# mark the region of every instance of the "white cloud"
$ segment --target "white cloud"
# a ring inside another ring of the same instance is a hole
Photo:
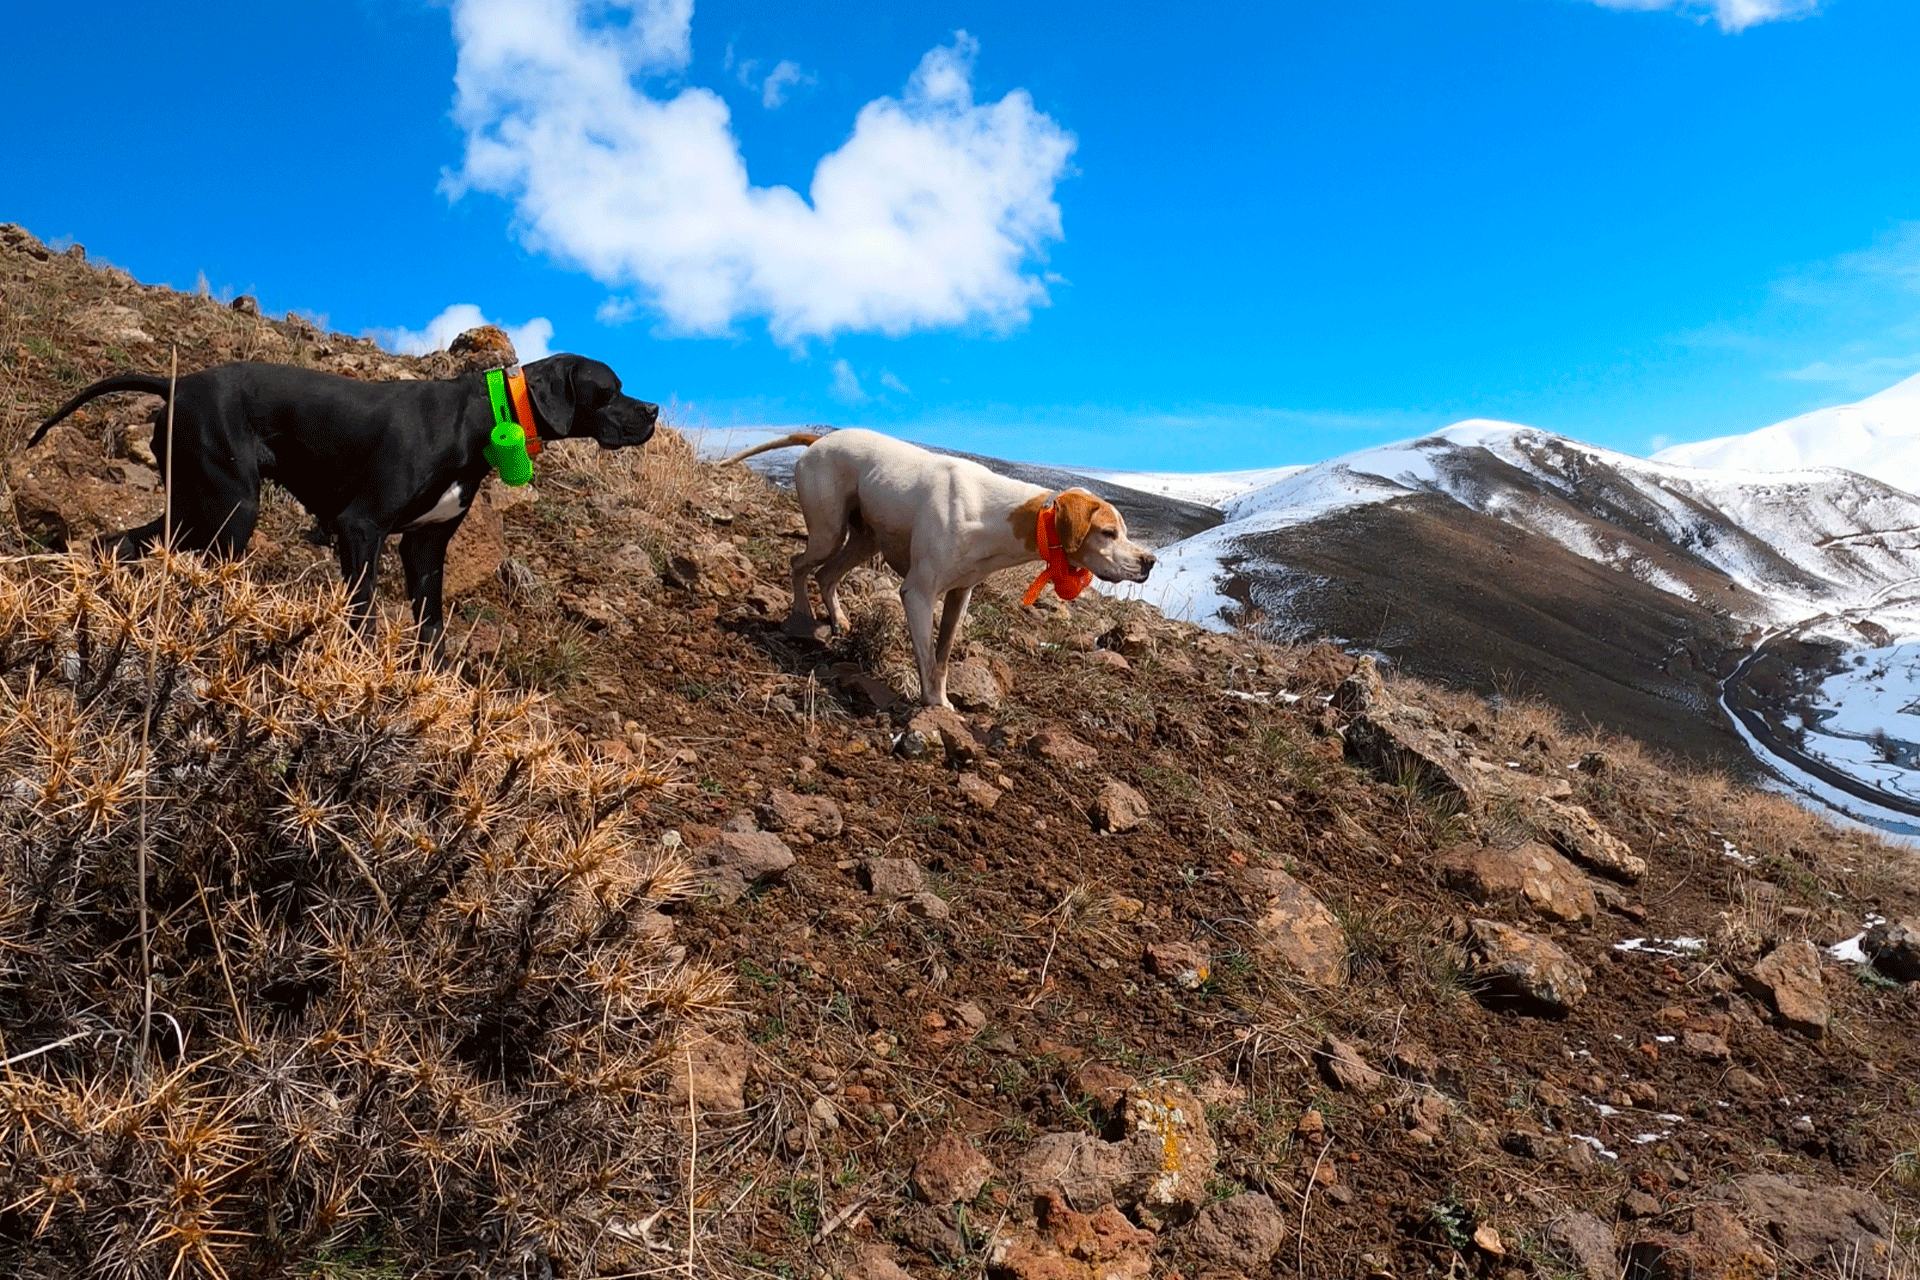
[[[1737,33],[1749,27],[1772,21],[1793,19],[1811,15],[1819,10],[1824,0],[1591,0],[1603,7],[1619,10],[1646,11],[1674,11],[1703,22],[1710,18],[1717,22],[1722,32]]]
[[[447,307],[418,331],[401,328],[371,330],[370,336],[386,348],[400,354],[423,355],[446,349],[455,337],[469,329],[496,322],[486,319],[478,306],[471,303],[456,303]],[[507,334],[521,362],[528,363],[551,354],[549,345],[554,332],[552,323],[544,317],[537,317],[521,325],[499,325]]]
[[[784,104],[790,87],[817,84],[817,77],[806,72],[791,60],[781,60],[767,76],[762,86],[762,104],[768,109],[776,109]]]
[[[1062,231],[1053,189],[1066,171],[1075,140],[1018,89],[991,103],[974,102],[970,72],[978,43],[963,32],[925,55],[898,98],[881,97],[860,108],[846,143],[819,161],[806,199],[790,188],[752,186],[723,100],[710,90],[688,86],[663,99],[645,91],[646,76],[682,72],[690,63],[691,0],[454,0],[452,14],[458,53],[454,118],[466,134],[465,163],[443,183],[454,198],[471,189],[501,194],[514,202],[520,238],[617,290],[632,290],[673,332],[717,336],[749,316],[764,318],[776,339],[789,345],[852,330],[890,334],[976,323],[1004,329],[1024,322],[1048,294],[1029,266]]]
[[[857,376],[845,358],[835,360],[831,367],[832,379],[829,391],[835,398],[849,404],[857,404],[869,398],[861,385]]]
[[[890,371],[883,370],[879,379],[882,386],[908,396],[912,394],[910,388],[897,376]]]

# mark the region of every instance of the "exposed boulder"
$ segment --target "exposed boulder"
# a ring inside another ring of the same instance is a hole
[[[925,1201],[936,1206],[971,1202],[998,1172],[962,1135],[948,1131],[924,1149],[909,1175],[914,1188]]]
[[[1905,920],[1895,923],[1882,922],[1867,931],[1862,941],[1862,950],[1874,968],[1887,977],[1905,983],[1920,981],[1920,920]]]
[[[1589,923],[1599,910],[1596,897],[1585,876],[1567,860],[1543,844],[1530,841],[1508,849],[1459,844],[1440,854],[1437,867],[1442,883],[1472,900],[1479,907],[1524,905],[1546,918],[1569,923]]]
[[[1626,1274],[1640,1280],[1753,1280],[1776,1273],[1765,1246],[1724,1205],[1704,1204],[1695,1209],[1687,1232],[1655,1231],[1634,1242],[1627,1251]]]
[[[1469,809],[1477,802],[1480,786],[1466,754],[1454,745],[1452,735],[1433,726],[1430,717],[1417,709],[1375,704],[1349,721],[1344,733],[1346,757],[1385,781],[1411,785],[1433,795],[1452,797]],[[1341,686],[1343,693],[1355,687],[1354,681],[1364,681],[1359,671]],[[1350,700],[1360,700],[1362,695],[1352,694]]]
[[[1481,1002],[1493,1008],[1506,1008],[1533,1016],[1562,1017],[1586,996],[1589,970],[1548,939],[1504,923],[1476,918],[1470,923],[1468,941],[1472,961],[1471,972]]]
[[[1571,859],[1597,872],[1627,883],[1638,882],[1646,873],[1648,864],[1623,842],[1602,827],[1585,808],[1543,796],[1534,801],[1534,825],[1547,842]]]
[[[1872,1280],[1888,1275],[1894,1256],[1893,1218],[1886,1205],[1868,1192],[1849,1186],[1815,1183],[1802,1178],[1768,1174],[1754,1174],[1734,1179],[1726,1194],[1727,1202],[1784,1254],[1796,1262],[1812,1268],[1840,1267],[1846,1275]]]
[[[1245,1192],[1207,1206],[1181,1234],[1189,1253],[1205,1264],[1252,1274],[1262,1273],[1292,1231],[1287,1216],[1267,1195]]]
[[[733,904],[751,888],[779,881],[796,861],[791,849],[775,835],[757,831],[718,831],[705,841],[690,841],[690,858],[696,879],[724,905]]]
[[[1039,1198],[1036,1228],[1020,1228],[997,1235],[989,1245],[986,1274],[994,1280],[1144,1280],[1153,1274],[1154,1232],[1135,1226],[1110,1203],[1090,1213],[1077,1212],[1058,1194],[1042,1194]]]
[[[1329,908],[1302,883],[1278,868],[1253,868],[1244,874],[1241,887],[1254,912],[1254,944],[1261,957],[1319,986],[1339,986],[1345,978],[1347,945],[1345,932]]]
[[[1103,783],[1093,799],[1089,813],[1094,830],[1116,834],[1135,830],[1151,815],[1146,801],[1137,790],[1124,782],[1109,778]]]
[[[1796,939],[1781,944],[1752,967],[1743,978],[1748,990],[1773,1008],[1784,1026],[1817,1040],[1824,1035],[1831,1018],[1831,1005],[1826,995],[1820,971],[1819,951],[1809,940]]]

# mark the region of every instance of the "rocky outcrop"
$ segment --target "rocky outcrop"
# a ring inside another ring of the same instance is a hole
[[[1648,864],[1622,841],[1604,829],[1585,808],[1543,796],[1534,801],[1534,825],[1547,842],[1571,859],[1597,872],[1627,883],[1638,882],[1646,873]]]
[[[912,1169],[910,1179],[915,1190],[926,1203],[939,1206],[972,1201],[996,1174],[994,1166],[960,1135],[948,1131],[924,1149]]]
[[[1494,1008],[1507,1008],[1528,1015],[1558,1017],[1565,1015],[1586,996],[1589,970],[1548,939],[1504,923],[1476,918],[1471,922],[1467,940],[1472,963],[1470,972],[1480,1002]]]
[[[1203,1105],[1184,1085],[1174,1080],[1129,1086],[1119,1104],[1120,1139],[1111,1142],[1081,1131],[1042,1134],[1011,1167],[1020,1183],[1035,1192],[1054,1191],[1068,1204],[1089,1209],[1110,1201],[1131,1210],[1147,1223],[1178,1222],[1191,1217],[1208,1199],[1207,1185],[1219,1153],[1206,1122]]]
[[[1547,919],[1573,923],[1590,923],[1598,911],[1596,896],[1585,876],[1567,860],[1543,844],[1530,842],[1506,849],[1459,844],[1441,853],[1436,868],[1443,884],[1483,907],[1522,905]]]
[[[1783,1024],[1793,1030],[1814,1039],[1823,1037],[1833,1014],[1821,978],[1819,950],[1806,939],[1797,939],[1781,944],[1755,964],[1744,977],[1745,985],[1751,993],[1771,1006]]]
[[[1920,920],[1906,920],[1895,923],[1883,922],[1868,930],[1862,940],[1862,951],[1875,969],[1887,977],[1903,983],[1920,982]]]
[[[1253,929],[1254,946],[1261,958],[1309,981],[1325,987],[1339,986],[1345,979],[1347,945],[1345,932],[1329,908],[1302,883],[1278,868],[1251,868],[1242,877],[1242,891],[1254,912]]]
[[[1151,814],[1146,801],[1136,789],[1121,781],[1109,778],[1105,781],[1096,793],[1090,806],[1089,815],[1095,831],[1118,834],[1138,829]]]

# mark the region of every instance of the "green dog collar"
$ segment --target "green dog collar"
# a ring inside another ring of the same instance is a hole
[[[494,422],[489,441],[483,452],[486,459],[497,471],[503,483],[512,487],[524,486],[531,480],[533,468],[527,445],[525,426],[515,422],[505,374],[502,369],[490,369],[485,375],[490,405]]]

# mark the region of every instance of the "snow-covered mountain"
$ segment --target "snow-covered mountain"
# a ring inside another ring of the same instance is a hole
[[[1814,467],[1843,467],[1900,488],[1920,489],[1920,374],[1858,402],[1816,410],[1751,433],[1674,446],[1653,455],[1655,461],[1698,467],[1754,471],[1783,471]]]
[[[1220,503],[1224,522],[1159,550],[1160,568],[1139,592],[1168,612],[1215,626],[1248,621],[1292,637],[1326,634],[1377,649],[1412,670],[1455,683],[1522,690],[1687,755],[1725,759],[1740,746],[1803,793],[1888,828],[1920,832],[1920,500],[1894,480],[1920,474],[1920,378],[1857,404],[1810,414],[1760,432],[1635,458],[1515,424],[1471,420],[1424,438],[1348,454],[1236,492]],[[1228,480],[1194,477],[1188,493]],[[1824,464],[1842,458],[1862,471]]]

